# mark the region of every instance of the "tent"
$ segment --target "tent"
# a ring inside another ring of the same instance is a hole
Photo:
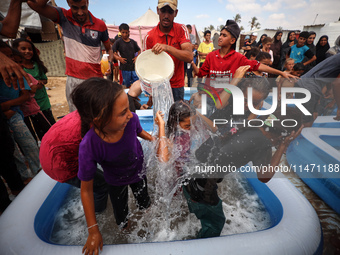
[[[143,41],[148,32],[152,29],[158,24],[159,20],[159,16],[153,11],[149,8],[142,16],[133,21],[128,24],[130,28],[130,38],[131,38],[136,41],[139,46],[143,51],[144,48]],[[111,38],[113,38],[118,34],[119,30],[119,26],[118,26],[107,24],[110,39]],[[198,39],[197,34],[197,33],[194,25],[192,25],[192,32]]]

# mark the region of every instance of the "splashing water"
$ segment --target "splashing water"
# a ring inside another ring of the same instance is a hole
[[[148,190],[153,204],[145,211],[139,211],[135,204],[133,196],[129,191],[129,219],[131,227],[129,232],[122,232],[116,225],[110,202],[104,212],[97,215],[97,221],[104,240],[104,244],[135,243],[194,239],[201,227],[200,222],[195,215],[189,212],[186,201],[182,193],[181,188],[183,181],[188,178],[193,170],[193,165],[197,163],[194,152],[210,135],[200,118],[197,118],[190,131],[190,155],[186,158],[181,157],[181,144],[174,143],[169,161],[165,163],[159,161],[156,154],[157,141],[152,143],[145,141],[141,142],[145,156],[144,162],[148,180]],[[244,177],[238,173],[233,173],[226,176],[219,186],[218,193],[223,202],[223,210],[226,217],[226,222],[221,235],[226,235],[258,231],[270,227],[270,217],[257,195]],[[64,204],[60,209],[54,226],[51,241],[56,243],[70,245],[82,245],[86,243],[87,235],[86,222],[80,198],[80,190],[76,188],[71,188],[70,193]],[[165,115],[164,120],[168,119],[168,113],[173,101],[170,83],[168,81],[153,84],[154,115],[160,109]],[[155,126],[152,134],[158,134]],[[183,168],[180,175],[178,164]]]

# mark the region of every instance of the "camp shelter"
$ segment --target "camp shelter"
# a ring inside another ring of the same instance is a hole
[[[143,51],[144,48],[143,41],[148,32],[156,26],[159,22],[159,18],[158,14],[157,14],[149,8],[142,16],[133,21],[129,23],[128,24],[130,28],[130,38],[131,38],[136,41],[139,46]],[[119,32],[119,26],[108,24],[107,24],[109,35],[110,38],[114,38]],[[195,25],[192,25],[192,33],[198,38],[196,30]]]

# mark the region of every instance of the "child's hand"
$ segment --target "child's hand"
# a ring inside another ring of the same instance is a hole
[[[98,229],[97,231],[89,231],[89,235],[85,245],[84,246],[82,252],[83,253],[92,255],[93,254],[99,254],[99,248],[102,252],[103,246],[103,241],[101,233],[100,233]]]
[[[150,107],[146,104],[143,104],[140,109],[141,110],[145,110],[149,108]]]
[[[163,120],[164,115],[161,111],[157,111],[156,115],[155,122],[159,127],[164,127],[165,125],[164,118]]]
[[[249,69],[250,67],[250,65],[245,65],[247,66],[240,66],[235,72],[233,78],[243,78],[245,74]]]
[[[122,64],[126,64],[127,60],[126,58],[120,57],[119,60]]]

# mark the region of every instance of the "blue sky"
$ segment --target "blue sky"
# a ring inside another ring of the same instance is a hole
[[[178,5],[179,12],[175,20],[177,23],[191,24],[195,24],[199,31],[211,24],[217,26],[225,23],[226,19],[232,19],[237,13],[241,14],[241,24],[248,32],[250,29],[248,23],[253,16],[257,16],[262,28],[270,28],[275,29],[280,26],[286,29],[302,29],[303,25],[312,25],[315,19],[315,24],[326,23],[339,20],[340,14],[340,0],[256,0],[179,0]],[[90,0],[89,10],[98,18],[104,18],[107,24],[115,24],[128,23],[136,19],[145,13],[149,7],[156,12],[157,0]],[[55,0],[58,6],[68,8],[66,0]]]

